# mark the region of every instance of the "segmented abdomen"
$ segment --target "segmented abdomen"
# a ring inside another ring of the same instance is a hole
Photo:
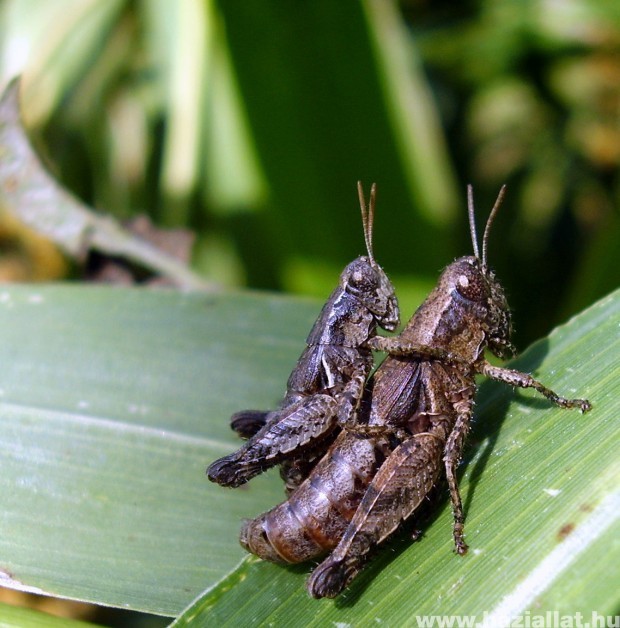
[[[338,437],[307,479],[292,493],[288,499],[269,511],[243,525],[239,541],[246,550],[272,562],[297,563],[316,557],[335,548],[358,507],[367,487],[385,458],[392,451],[385,439],[361,437],[344,430]]]

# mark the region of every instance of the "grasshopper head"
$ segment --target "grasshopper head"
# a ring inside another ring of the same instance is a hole
[[[487,264],[487,252],[490,230],[505,193],[505,184],[501,189],[497,199],[486,223],[482,244],[482,255],[480,256],[477,239],[474,213],[473,192],[471,184],[468,188],[468,211],[474,256],[460,258],[466,261],[471,270],[456,279],[456,291],[465,298],[469,298],[480,303],[481,309],[484,313],[482,322],[486,337],[487,346],[491,352],[501,358],[505,358],[514,354],[515,350],[510,340],[512,330],[510,309],[502,286],[496,278],[494,273]]]
[[[343,290],[352,295],[368,310],[373,314],[379,326],[389,331],[393,331],[399,325],[399,309],[393,286],[382,268],[372,258],[361,256],[349,264],[341,274],[340,283]]]
[[[515,352],[510,340],[512,329],[510,311],[503,288],[495,276],[494,272],[490,269],[476,256],[467,256],[458,259],[449,266],[444,272],[444,281],[448,283],[452,295],[471,319],[471,323],[479,325],[484,335],[484,342],[490,351],[499,357],[504,358],[508,357]]]
[[[341,275],[340,284],[344,291],[354,296],[374,317],[378,325],[389,331],[393,331],[399,324],[399,310],[394,288],[384,271],[376,262],[374,258],[372,241],[376,195],[376,184],[371,185],[370,199],[367,206],[362,185],[358,182],[358,191],[365,241],[368,255],[359,257],[347,266]]]

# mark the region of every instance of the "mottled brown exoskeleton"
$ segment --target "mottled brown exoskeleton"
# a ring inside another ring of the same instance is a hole
[[[278,409],[269,412],[249,410],[234,414],[230,424],[242,437],[250,438],[239,450],[212,463],[207,470],[209,479],[224,486],[237,487],[268,468],[281,463],[282,474],[289,492],[299,485],[315,462],[328,448],[340,427],[350,424],[354,417],[373,363],[372,352],[367,342],[376,334],[377,326],[393,332],[399,322],[399,310],[393,287],[384,271],[374,259],[372,244],[376,186],[372,185],[369,206],[365,200],[362,187],[358,182],[358,189],[367,254],[352,261],[341,274],[339,284],[325,304],[306,341],[307,346],[289,377],[286,395]]]
[[[388,537],[418,507],[445,470],[454,514],[453,536],[457,554],[465,554],[467,547],[463,537],[463,513],[456,472],[472,417],[476,373],[519,387],[533,388],[561,408],[578,407],[583,413],[591,408],[588,400],[562,398],[527,374],[489,364],[483,355],[486,348],[501,359],[513,354],[510,314],[503,289],[486,263],[489,230],[505,192],[503,188],[486,224],[480,257],[475,230],[472,191],[468,187],[468,206],[474,255],[457,259],[443,271],[435,288],[397,338],[375,338],[375,345],[390,353],[367,383],[353,431],[343,430],[303,483],[284,502],[243,526],[240,541],[247,550],[273,562],[296,563],[332,552],[313,572],[307,584],[312,597],[334,597],[358,574],[369,552]]]

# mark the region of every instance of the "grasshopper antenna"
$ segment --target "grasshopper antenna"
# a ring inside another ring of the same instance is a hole
[[[505,196],[506,186],[504,183],[501,188],[495,203],[487,221],[483,237],[482,248],[482,264],[485,268],[487,264],[487,252],[489,235],[492,224]]]
[[[370,261],[373,263],[375,262],[373,254],[373,242],[372,242],[374,218],[376,191],[376,183],[371,184],[370,199],[368,206],[366,204],[362,183],[358,181],[357,186],[362,218],[365,242]]]
[[[471,184],[468,184],[467,189],[468,209],[468,213],[470,230],[471,240],[472,238],[473,251],[476,258],[479,258],[479,250],[476,232],[475,215],[473,195],[473,188]]]

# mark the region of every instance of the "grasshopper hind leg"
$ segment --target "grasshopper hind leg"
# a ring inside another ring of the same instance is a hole
[[[257,475],[289,458],[293,458],[302,451],[313,448],[330,436],[336,425],[337,402],[330,395],[318,395],[302,398],[297,402],[279,411],[274,411],[268,414],[266,424],[237,451],[212,463],[206,471],[210,480],[224,486],[237,487],[245,483]],[[242,413],[243,418],[249,416]]]

